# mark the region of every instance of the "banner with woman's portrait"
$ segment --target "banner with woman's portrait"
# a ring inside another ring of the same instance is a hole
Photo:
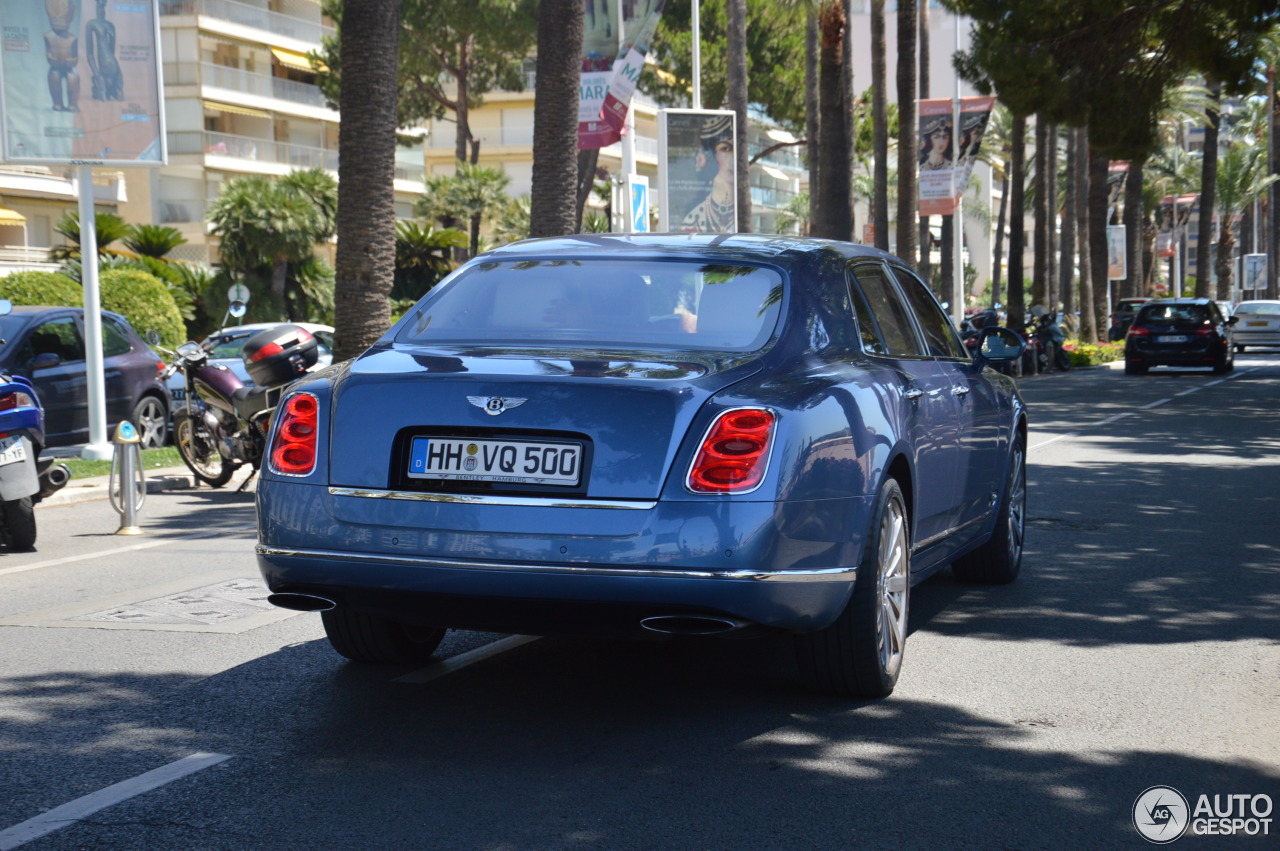
[[[959,134],[956,130],[953,99],[927,99],[919,101],[919,211],[922,216],[954,214],[956,202],[967,189],[974,166],[978,159],[995,97],[963,97],[959,103]]]
[[[735,112],[719,110],[664,110],[658,112],[659,133],[660,229],[673,232],[732,233],[737,231],[736,186],[736,159],[734,155]]]

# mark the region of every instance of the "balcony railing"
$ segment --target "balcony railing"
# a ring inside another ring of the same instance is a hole
[[[203,199],[178,199],[176,200],[163,200],[158,202],[160,224],[173,224],[205,221],[206,215],[206,205]]]
[[[175,132],[168,134],[168,148],[171,155],[198,154],[222,156],[246,160],[286,165],[296,168],[322,168],[336,173],[338,169],[338,151],[259,138],[212,132]]]
[[[2,245],[0,249],[0,264],[15,265],[36,265],[52,263],[49,247]]]
[[[160,0],[161,15],[185,15],[198,14],[267,31],[285,37],[318,45],[324,36],[334,36],[335,28],[320,23],[231,0]]]
[[[198,80],[203,86],[211,86],[263,97],[280,99],[307,106],[326,107],[325,97],[318,86],[261,73],[251,72],[237,68],[205,62],[198,63],[170,63],[165,66],[166,81],[193,83]],[[169,74],[171,67],[176,73],[177,79],[171,80]],[[198,66],[198,77],[192,74]]]

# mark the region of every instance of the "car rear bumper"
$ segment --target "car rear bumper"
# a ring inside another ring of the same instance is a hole
[[[1234,345],[1255,345],[1280,346],[1280,330],[1274,331],[1269,330],[1265,331],[1252,332],[1247,330],[1237,329],[1234,334]]]
[[[793,502],[733,502],[720,500],[567,506],[524,501],[501,505],[419,501],[357,494],[347,489],[263,481],[258,492],[260,540],[257,550],[261,572],[272,592],[307,594],[400,620],[437,626],[537,634],[578,633],[639,633],[644,618],[689,615],[727,618],[748,625],[791,631],[816,630],[834,621],[849,598],[862,548],[869,497]]]

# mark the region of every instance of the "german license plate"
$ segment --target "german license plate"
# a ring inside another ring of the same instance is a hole
[[[12,436],[0,440],[0,466],[26,460],[27,456],[24,444],[20,436]]]
[[[577,443],[440,437],[413,437],[407,475],[412,478],[568,486],[576,486],[581,480],[582,446]]]
[[[1188,337],[1185,335],[1163,335],[1156,338],[1157,343],[1184,343],[1188,341]]]

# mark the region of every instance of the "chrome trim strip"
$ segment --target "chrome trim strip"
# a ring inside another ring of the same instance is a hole
[[[925,540],[913,543],[911,550],[912,556],[939,541],[951,536],[964,529],[975,524],[984,522],[991,516],[992,512],[988,511],[981,515],[970,520],[959,526],[950,528]]]
[[[437,568],[520,573],[550,573],[638,578],[718,579],[791,582],[823,582],[828,581],[851,582],[856,579],[856,567],[786,571],[712,570],[686,570],[643,568],[607,568],[583,565],[529,564],[459,561],[370,553],[362,553],[275,547],[257,543],[255,553],[260,556],[294,558],[318,558],[338,561]]]
[[[461,504],[519,506],[553,508],[580,508],[634,510],[651,510],[657,505],[656,501],[630,500],[583,500],[575,501],[557,497],[533,497],[491,496],[467,494],[451,494],[380,489],[338,487],[330,486],[327,491],[332,495],[363,498],[434,502]]]

